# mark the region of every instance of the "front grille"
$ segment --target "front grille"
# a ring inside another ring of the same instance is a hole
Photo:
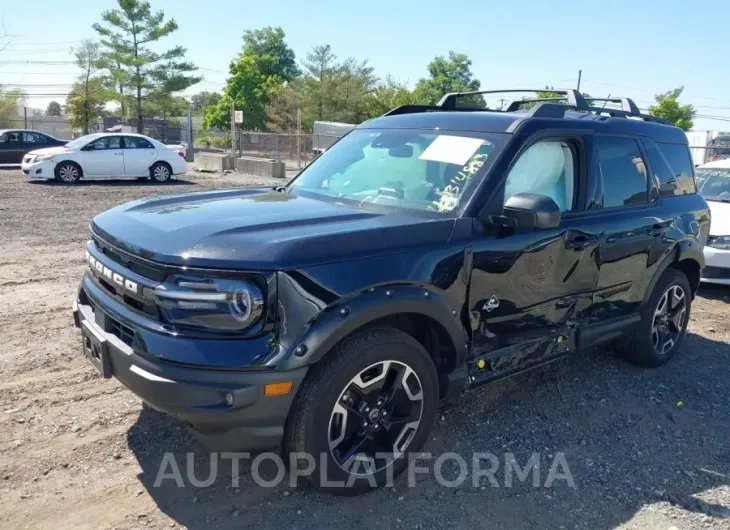
[[[96,323],[100,325],[104,331],[115,336],[127,345],[131,347],[134,341],[135,334],[134,330],[106,312],[98,308],[92,297],[88,296],[85,290],[81,289],[79,297],[79,303],[89,306],[94,314]]]
[[[106,256],[113,261],[134,272],[144,277],[155,281],[162,282],[168,277],[169,273],[162,268],[154,267],[143,261],[122,253],[117,250],[95,236],[93,236],[94,245]]]
[[[702,274],[702,278],[713,279],[717,279],[730,280],[730,268],[725,268],[710,266],[708,266],[703,269]]]

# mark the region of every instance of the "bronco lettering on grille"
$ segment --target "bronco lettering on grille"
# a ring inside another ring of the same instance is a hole
[[[133,293],[138,294],[138,284],[124,277],[103,264],[92,256],[87,251],[87,257],[88,263],[93,272],[97,273],[117,285],[124,288]]]

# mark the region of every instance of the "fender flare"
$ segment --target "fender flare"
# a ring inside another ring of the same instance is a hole
[[[451,308],[437,291],[428,286],[396,285],[372,287],[353,297],[341,300],[323,310],[313,320],[297,342],[285,363],[287,370],[317,363],[340,341],[357,330],[379,319],[397,314],[412,313],[428,317],[440,323],[447,332],[453,343],[457,357],[456,362],[457,367],[466,354],[468,345],[467,333],[460,319],[460,307]]]
[[[668,268],[673,265],[682,261],[689,260],[694,261],[699,265],[700,271],[705,265],[704,254],[699,244],[691,240],[681,240],[663,257],[647,288],[642,306],[648,301],[659,279]],[[698,286],[692,286],[694,289]]]

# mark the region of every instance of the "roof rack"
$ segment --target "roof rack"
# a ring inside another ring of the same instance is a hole
[[[666,120],[654,116],[643,114],[631,98],[600,98],[586,97],[576,90],[572,89],[558,90],[552,89],[509,89],[465,92],[448,93],[435,105],[405,105],[395,108],[383,115],[385,116],[436,111],[478,111],[488,110],[494,112],[514,112],[519,111],[521,107],[527,104],[534,104],[525,117],[563,118],[567,110],[597,114],[606,114],[612,117],[629,118],[637,118],[650,122],[669,124]],[[524,92],[534,93],[541,92],[548,92],[556,94],[562,97],[548,98],[533,98],[513,101],[506,110],[491,109],[485,108],[457,107],[457,100],[466,96],[487,94],[518,93]],[[621,109],[606,108],[605,103],[620,103]],[[604,107],[593,106],[588,102],[604,102]]]

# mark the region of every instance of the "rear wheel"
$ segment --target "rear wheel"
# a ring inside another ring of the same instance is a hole
[[[156,162],[150,169],[150,178],[154,181],[160,183],[166,182],[170,180],[172,173],[171,167],[167,164],[163,162]]]
[[[82,174],[81,168],[76,163],[68,161],[69,162],[62,162],[57,165],[55,169],[55,177],[57,181],[67,184],[71,184],[77,182],[80,178]]]
[[[315,486],[339,494],[351,495],[379,487],[406,468],[408,453],[419,451],[425,442],[433,422],[438,401],[438,380],[435,367],[427,351],[411,336],[397,329],[384,327],[364,330],[351,336],[335,348],[309,376],[300,390],[287,426],[284,451],[299,454],[298,463],[302,466],[302,454],[310,455],[314,462],[314,471],[307,476]]]
[[[691,289],[687,277],[680,271],[670,267],[661,276],[654,289],[642,312],[642,320],[634,336],[625,349],[621,350],[622,355],[629,360],[643,366],[656,367],[664,364],[669,361],[676,352],[685,336],[691,307]]]

